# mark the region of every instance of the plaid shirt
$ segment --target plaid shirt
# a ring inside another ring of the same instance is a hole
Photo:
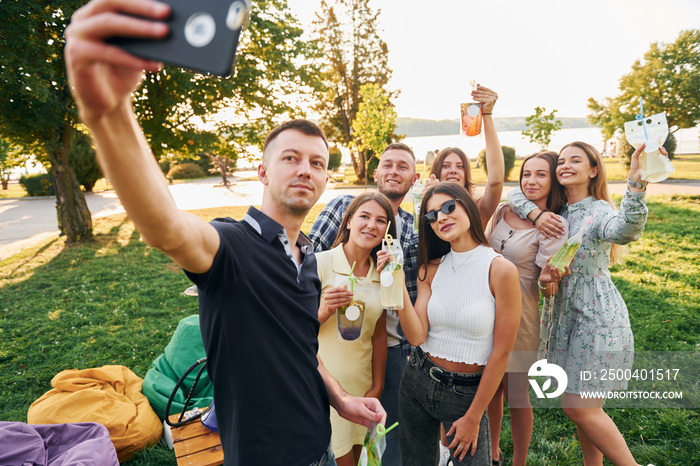
[[[344,215],[355,196],[346,194],[336,197],[327,204],[317,218],[310,232],[309,237],[314,245],[315,251],[318,252],[331,249]],[[399,212],[402,222],[400,236],[400,241],[404,254],[404,267],[406,286],[412,302],[415,303],[417,292],[418,237],[417,233],[413,229],[413,215],[399,208]]]

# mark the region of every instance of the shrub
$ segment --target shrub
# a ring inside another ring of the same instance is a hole
[[[342,154],[340,150],[336,146],[332,146],[329,151],[329,158],[328,169],[334,171],[340,166],[342,158]]]
[[[194,164],[201,168],[204,173],[209,173],[209,169],[213,168],[210,159],[206,154],[201,153],[201,154],[193,156],[184,156],[180,158],[176,158],[177,164]]]
[[[505,165],[505,180],[508,180],[509,175],[515,164],[516,157],[515,148],[508,146],[500,146],[503,152]],[[480,166],[488,175],[486,160],[486,149],[482,149],[479,153],[477,159]]]
[[[164,175],[166,175],[169,173],[171,166],[170,160],[166,159],[161,159],[159,162],[159,166]]]
[[[206,176],[206,173],[198,165],[191,163],[184,163],[173,166],[169,171],[168,176],[174,179],[185,179],[202,178]]]
[[[366,176],[367,174],[367,185],[375,185],[376,183],[374,180],[374,172],[377,168],[379,163],[379,158],[373,155],[367,155],[372,158],[370,158],[367,166]]]
[[[629,170],[631,162],[631,157],[635,149],[628,142],[624,134],[622,134],[618,139],[616,146],[616,154],[620,159],[620,163]],[[663,145],[667,152],[670,160],[674,158],[677,145],[677,141],[673,133],[669,133],[667,138]]]
[[[43,174],[31,175],[23,175],[18,182],[24,187],[27,192],[28,196],[34,197],[35,196],[50,196],[55,194],[52,176],[48,173]]]
[[[78,183],[82,185],[86,192],[92,192],[95,184],[99,179],[103,178],[103,174],[97,160],[91,138],[83,133],[78,133],[75,134],[69,157],[69,163],[76,176]]]

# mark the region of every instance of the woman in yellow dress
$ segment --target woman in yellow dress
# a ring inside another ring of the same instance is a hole
[[[381,248],[381,242],[388,229],[391,236],[396,236],[392,206],[387,197],[378,192],[367,192],[356,197],[349,206],[342,221],[333,249],[315,254],[322,288],[319,318],[321,325],[319,333],[319,356],[328,372],[342,387],[350,395],[380,398],[383,389],[387,347],[386,338],[386,316],[380,304],[380,284],[377,269],[377,253]],[[354,466],[358,463],[366,428],[343,419],[331,408],[332,439],[331,444],[339,466]],[[343,322],[355,326],[341,332],[336,316],[339,312]],[[350,286],[349,280],[351,273],[358,280]]]

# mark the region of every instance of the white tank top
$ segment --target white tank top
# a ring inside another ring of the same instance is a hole
[[[480,245],[472,250],[461,253],[451,251],[444,256],[431,283],[431,295],[427,308],[429,330],[425,341],[421,346],[425,352],[437,357],[456,362],[485,365],[489,359],[493,346],[493,337],[495,318],[495,299],[490,290],[489,283],[489,274],[491,263],[495,258],[501,256],[488,246]]]

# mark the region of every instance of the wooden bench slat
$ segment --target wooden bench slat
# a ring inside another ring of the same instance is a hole
[[[219,446],[209,450],[203,451],[182,457],[177,459],[179,466],[215,466],[223,464],[223,449]]]
[[[208,432],[208,433],[182,440],[174,444],[176,455],[177,458],[212,448],[220,446],[220,439],[218,433]]]
[[[189,465],[196,466],[213,466],[223,464],[223,451],[220,445],[220,438],[218,433],[210,431],[203,426],[199,420],[195,420],[180,427],[170,429],[172,435],[177,462],[179,466]],[[171,422],[175,422],[179,419],[179,414],[170,415]]]

